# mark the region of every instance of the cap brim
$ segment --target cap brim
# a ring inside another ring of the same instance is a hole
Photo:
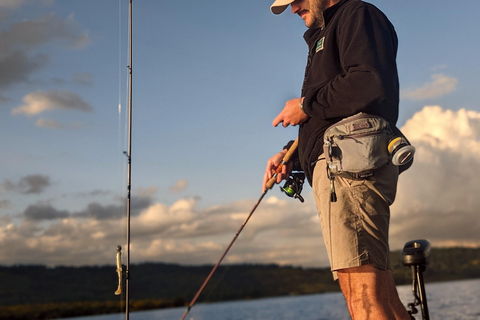
[[[291,3],[295,1],[296,0],[277,0],[271,5],[270,9],[273,14],[281,14]]]

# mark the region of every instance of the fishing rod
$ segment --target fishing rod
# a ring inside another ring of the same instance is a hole
[[[130,292],[129,287],[129,278],[130,256],[130,250],[131,234],[130,230],[131,210],[131,177],[132,143],[132,97],[133,59],[132,49],[133,47],[132,39],[133,23],[133,0],[129,0],[129,39],[128,50],[129,54],[128,61],[129,61],[127,66],[129,78],[128,85],[128,110],[129,108],[128,117],[128,150],[126,154],[127,158],[127,209],[127,239],[125,281],[125,306],[126,320],[129,320],[129,296]]]
[[[125,280],[123,284],[123,270],[121,256],[122,247],[117,245],[116,263],[117,267],[116,271],[118,275],[118,287],[114,294],[116,295],[125,294],[125,310],[126,320],[129,320],[129,316],[130,312],[129,307],[130,295],[129,282],[130,252],[131,233],[130,229],[131,211],[131,176],[132,142],[132,77],[133,79],[132,68],[133,59],[132,51],[133,45],[132,36],[133,26],[132,28],[133,16],[133,0],[129,0],[128,27],[128,67],[127,65],[128,73],[128,147],[124,154],[127,158],[127,201],[126,205],[127,217],[127,227],[126,234],[127,232],[125,275]],[[124,283],[124,290],[121,289]]]
[[[279,165],[277,166],[273,175],[266,184],[266,187],[262,194],[237,232],[216,264],[213,268],[192,300],[180,320],[184,320],[200,295],[224,258],[253,214],[256,209],[266,194],[269,189],[271,189],[276,182],[277,176],[282,172],[283,166],[285,166],[293,154],[296,150],[298,145],[298,137],[288,150]]]

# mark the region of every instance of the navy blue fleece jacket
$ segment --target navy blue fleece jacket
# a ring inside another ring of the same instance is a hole
[[[311,185],[314,165],[313,164],[323,152],[323,135],[326,129],[343,118],[362,112],[384,117],[394,127],[398,117],[399,85],[396,61],[396,56],[398,43],[396,33],[393,26],[384,14],[374,6],[359,0],[343,0],[324,11],[325,27],[316,29],[308,29],[304,36],[309,48],[308,58],[302,90],[304,112],[311,118],[300,126],[298,153],[300,164]]]

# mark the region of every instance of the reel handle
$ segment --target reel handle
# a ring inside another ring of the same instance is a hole
[[[277,176],[282,172],[282,169],[284,165],[288,162],[293,154],[296,150],[298,146],[298,136],[287,152],[278,166],[276,167],[274,175],[270,178],[266,184],[266,191],[271,188],[275,185]]]

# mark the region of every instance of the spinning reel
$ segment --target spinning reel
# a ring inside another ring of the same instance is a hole
[[[289,178],[285,183],[283,187],[280,187],[281,191],[283,191],[286,195],[295,199],[295,198],[299,199],[303,204],[304,200],[304,199],[300,194],[303,188],[303,186],[305,179],[305,174],[302,172],[297,172],[295,173],[291,173]]]

